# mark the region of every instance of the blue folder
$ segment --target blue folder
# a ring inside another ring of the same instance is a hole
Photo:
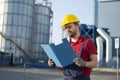
[[[64,67],[69,65],[73,63],[73,59],[76,58],[76,55],[69,43],[65,37],[63,40],[63,43],[56,45],[54,43],[50,44],[41,44],[42,47],[46,53],[48,57],[54,61],[56,65],[60,67]]]

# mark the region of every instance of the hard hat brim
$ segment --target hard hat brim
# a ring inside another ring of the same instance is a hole
[[[65,24],[60,27],[64,29],[66,24]],[[80,21],[77,21],[78,24]],[[69,22],[72,23],[74,22]],[[75,20],[75,22],[76,22],[76,21]],[[68,22],[68,24],[69,24],[69,23]]]

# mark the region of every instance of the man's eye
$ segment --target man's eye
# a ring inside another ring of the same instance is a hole
[[[69,28],[71,28],[71,26],[66,27]]]

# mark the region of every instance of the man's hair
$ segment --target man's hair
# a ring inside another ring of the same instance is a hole
[[[74,23],[72,24],[79,25],[79,23],[77,22],[72,22]]]

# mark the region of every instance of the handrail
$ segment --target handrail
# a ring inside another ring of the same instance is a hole
[[[5,39],[13,43],[16,47],[22,51],[24,55],[28,57],[33,63],[34,61],[31,57],[24,49],[20,47],[17,43],[7,36],[6,36],[1,32],[0,31],[0,35]]]

